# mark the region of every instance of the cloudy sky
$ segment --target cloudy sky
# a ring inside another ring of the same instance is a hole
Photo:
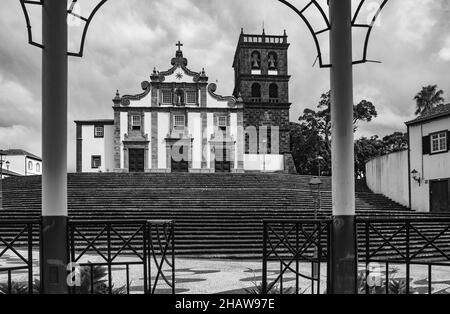
[[[241,27],[248,33],[261,33],[263,21],[267,34],[281,34],[286,29],[291,45],[289,52],[289,69],[292,76],[290,97],[292,102],[291,120],[296,121],[304,108],[315,107],[321,93],[329,89],[329,70],[312,66],[317,55],[310,33],[293,11],[274,0],[109,0],[96,17],[91,26],[83,59],[71,58],[69,65],[69,169],[75,170],[75,126],[72,120],[83,119],[112,118],[111,100],[117,89],[126,94],[140,93],[140,82],[148,79],[153,68],[167,70],[176,49],[175,44],[180,39],[184,44],[183,50],[191,69],[198,71],[204,66],[211,81],[218,81],[218,93],[231,94],[233,87],[232,60]],[[372,101],[377,107],[380,116],[369,124],[361,125],[357,136],[384,135],[397,130],[406,131],[403,122],[413,117],[414,107],[413,97],[423,85],[436,84],[446,92],[447,100],[450,100],[450,5],[448,0],[390,0],[371,38],[369,58],[382,61],[382,64],[368,64],[355,66],[355,102],[364,99]],[[41,55],[40,50],[27,44],[25,23],[18,0],[1,0],[0,8],[0,148],[22,148],[37,154],[41,154]],[[76,47],[80,28],[71,20],[70,35],[70,47]],[[360,17],[363,22],[369,19],[377,2],[369,0]],[[32,13],[36,41],[40,41],[39,10]],[[89,10],[91,0],[81,0],[81,14]],[[320,18],[312,10],[308,16],[320,28]],[[355,48],[359,47],[362,39],[355,33]],[[360,49],[355,49],[355,60],[360,54]],[[292,0],[299,5],[307,1]],[[323,38],[325,50],[327,38]]]

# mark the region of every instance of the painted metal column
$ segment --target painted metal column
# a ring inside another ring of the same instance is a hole
[[[42,225],[40,258],[41,272],[41,283],[44,294],[61,294],[68,292],[66,280],[67,274],[66,268],[68,261],[67,234],[67,217],[68,213],[67,202],[67,102],[68,66],[67,47],[68,43],[67,26],[67,0],[44,0],[42,14],[42,38],[43,42],[42,69],[42,147],[43,166],[42,187]]]
[[[331,29],[330,34],[331,89],[332,153],[332,193],[333,213],[332,256],[332,283],[333,293],[342,294],[352,294],[356,292],[356,276],[357,270],[356,257],[355,212],[354,147],[353,118],[353,85],[351,5],[351,0],[329,0]]]

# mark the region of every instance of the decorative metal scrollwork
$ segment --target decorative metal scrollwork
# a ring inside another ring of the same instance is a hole
[[[79,0],[70,0],[72,1],[66,13],[84,22],[85,24],[82,35],[79,51],[77,52],[68,52],[68,56],[81,57],[83,56],[86,37],[90,24],[98,10],[108,1],[106,0],[102,0],[97,4],[88,17],[82,16],[74,12],[75,5],[77,4]],[[43,5],[43,0],[38,1],[28,0],[19,0],[24,14],[27,26],[28,34],[28,42],[32,45],[40,48],[44,48],[43,45],[34,41],[32,32],[32,28],[29,16],[27,9],[27,5]]]
[[[328,16],[322,6],[316,0],[312,0],[307,3],[307,5],[300,9],[288,0],[277,0],[284,4],[297,13],[304,22],[310,31],[313,37],[317,52],[317,59],[321,68],[327,68],[333,65],[324,63],[323,59],[322,50],[319,42],[318,35],[328,32],[330,32],[332,26]],[[367,59],[367,55],[369,39],[376,21],[385,5],[387,4],[388,0],[383,0],[371,21],[365,24],[357,23],[357,19],[366,0],[361,0],[352,19],[352,27],[359,28],[367,28],[367,32],[365,38],[362,59],[360,60],[353,61],[353,64],[359,64],[369,62],[378,62]],[[324,29],[315,30],[311,23],[305,15],[306,11],[313,6],[322,18],[326,26]],[[326,2],[329,3],[329,0]]]

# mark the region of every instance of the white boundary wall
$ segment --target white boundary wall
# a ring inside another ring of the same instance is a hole
[[[369,161],[366,165],[366,177],[367,185],[372,192],[385,195],[396,202],[409,207],[408,167],[408,151],[404,149],[404,151],[393,153],[375,158]]]

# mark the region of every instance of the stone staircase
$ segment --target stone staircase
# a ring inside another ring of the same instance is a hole
[[[68,201],[70,218],[77,220],[175,220],[176,244],[177,255],[186,255],[224,257],[260,257],[262,252],[262,220],[278,219],[297,220],[314,218],[314,200],[308,184],[311,177],[307,176],[280,174],[109,174],[68,174]],[[22,220],[39,217],[41,206],[41,177],[20,177],[4,179],[4,210],[0,212],[0,220]],[[356,196],[357,214],[361,217],[423,217],[423,214],[417,214],[383,196],[369,192],[363,183],[357,181]],[[331,178],[322,178],[320,218],[331,217]],[[135,230],[123,227],[121,231],[130,236]],[[426,231],[431,235],[440,230],[433,227]],[[2,229],[3,235],[18,229]],[[420,236],[412,239],[417,241],[416,245],[420,245]],[[91,232],[90,236],[95,236],[95,232]],[[359,240],[364,240],[360,233]],[[118,240],[115,245],[122,244]]]

